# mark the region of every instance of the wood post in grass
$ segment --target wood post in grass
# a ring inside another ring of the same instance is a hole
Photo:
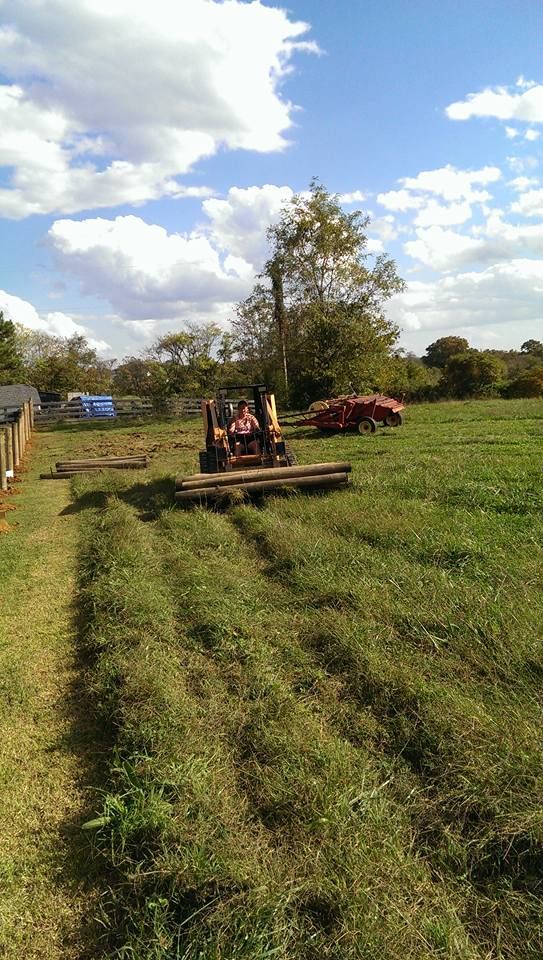
[[[19,428],[17,419],[12,423],[13,431],[13,449],[14,469],[18,468],[20,463],[19,432]]]
[[[7,470],[10,477],[13,477],[14,465],[13,434],[13,424],[8,423],[3,426],[4,428],[6,443]]]
[[[7,433],[2,429],[0,429],[0,490],[7,491],[8,487],[7,468]]]

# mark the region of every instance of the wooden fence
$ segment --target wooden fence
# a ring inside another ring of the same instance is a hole
[[[79,398],[68,401],[48,402],[41,403],[39,409],[36,413],[36,424],[47,424],[53,422],[68,422],[92,419],[109,419],[109,417],[89,417],[80,399]],[[150,416],[155,412],[152,401],[145,399],[113,399],[115,417],[128,418]]]
[[[0,491],[6,492],[9,488],[21,466],[24,455],[34,427],[34,410],[32,400],[24,401],[20,406],[0,407]]]
[[[136,418],[163,414],[182,419],[201,416],[201,398],[173,397],[156,406],[150,399],[136,398],[113,398],[115,417],[124,418]],[[50,402],[44,402],[36,412],[36,424],[48,424],[54,422],[74,422],[92,419],[104,419],[107,423],[108,417],[89,417],[79,398],[70,401]],[[253,402],[249,400],[249,406],[252,411],[254,406]]]

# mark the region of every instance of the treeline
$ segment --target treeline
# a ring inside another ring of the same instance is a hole
[[[533,339],[525,341],[518,350],[478,350],[470,346],[465,338],[449,336],[439,339],[429,345],[421,359],[412,354],[391,360],[391,370],[395,371],[388,382],[391,393],[403,393],[406,398],[414,401],[433,400],[451,398],[480,398],[498,396],[506,398],[538,397],[543,395],[543,343]]]
[[[148,397],[159,403],[174,395],[201,396],[213,393],[217,386],[235,382],[264,382],[274,389],[283,407],[303,408],[314,400],[354,391],[362,393],[381,391],[411,401],[499,395],[520,397],[543,395],[543,346],[539,341],[527,340],[518,351],[476,350],[462,337],[444,337],[429,345],[422,359],[397,348],[399,329],[385,316],[385,302],[405,288],[394,263],[384,252],[374,257],[368,251],[367,227],[370,219],[359,211],[345,213],[338,199],[314,179],[306,193],[294,197],[284,207],[278,222],[268,229],[269,255],[249,297],[238,305],[228,332],[213,323],[190,324],[183,330],[162,335],[138,357],[126,357],[120,361],[100,359],[82,335],[63,339],[17,326],[0,316],[0,383],[28,382],[42,392],[65,394],[70,391]]]

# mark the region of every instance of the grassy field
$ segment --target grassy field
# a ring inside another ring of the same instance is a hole
[[[173,508],[174,475],[197,470],[199,423],[99,424],[72,425],[38,434],[9,535],[0,538],[0,729],[4,746],[0,775],[3,833],[1,863],[0,952],[5,958],[155,960],[308,960],[449,958],[453,960],[539,960],[543,954],[541,649],[543,546],[541,459],[543,403],[539,401],[489,401],[412,407],[401,430],[382,430],[368,438],[291,430],[290,441],[301,462],[348,459],[353,462],[353,487],[320,495],[284,495],[219,511]],[[61,457],[145,451],[152,459],[149,471],[62,482],[39,482],[36,475]]]
[[[109,881],[102,914],[107,955],[122,958],[203,960],[325,958],[469,958],[475,960],[535,960],[543,955],[541,649],[543,542],[541,460],[543,402],[447,403],[411,409],[401,430],[381,430],[370,439],[292,430],[290,439],[300,461],[352,460],[353,488],[320,495],[285,495],[219,512],[172,508],[174,473],[195,470],[199,425],[141,427],[139,444],[157,447],[150,476],[79,479],[74,488],[73,512],[81,515],[79,614],[95,711],[114,736],[106,797],[86,830]],[[86,453],[135,448],[134,429],[85,432]]]

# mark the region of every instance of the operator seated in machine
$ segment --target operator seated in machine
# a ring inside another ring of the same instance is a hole
[[[241,400],[238,404],[237,413],[228,427],[228,434],[235,439],[235,455],[239,456],[247,454],[254,454],[258,455],[260,452],[260,446],[257,436],[257,432],[260,431],[260,425],[257,419],[250,411],[247,401]]]

